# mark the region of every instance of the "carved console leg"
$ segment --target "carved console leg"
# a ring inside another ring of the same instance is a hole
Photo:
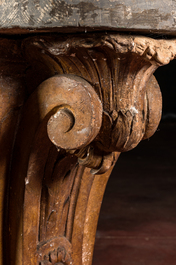
[[[48,265],[52,264],[65,265],[91,265],[98,217],[104,192],[109,176],[120,153],[132,149],[143,139],[150,137],[156,130],[160,120],[162,103],[161,94],[157,82],[152,74],[160,65],[168,63],[175,55],[176,49],[174,41],[160,41],[147,38],[118,35],[100,35],[94,36],[70,36],[34,37],[26,39],[22,43],[23,57],[26,61],[25,78],[26,89],[28,93],[27,99],[22,109],[14,140],[12,160],[9,175],[9,199],[7,204],[8,212],[4,219],[10,232],[4,238],[4,259],[6,264],[30,265]]]

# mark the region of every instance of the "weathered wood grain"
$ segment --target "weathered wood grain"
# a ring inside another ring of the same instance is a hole
[[[176,1],[172,0],[158,0],[156,1],[144,0],[89,0],[15,0],[0,0],[0,23],[1,33],[8,29],[9,32],[15,33],[14,27],[17,33],[21,32],[17,28],[28,30],[57,28],[57,30],[67,27],[73,30],[86,28],[86,32],[90,28],[92,30],[100,28],[124,30],[154,31],[165,32],[165,31],[170,34],[175,34],[176,28]]]
[[[0,179],[0,265],[91,265],[94,241],[98,217],[104,191],[106,184],[117,157],[120,153],[132,149],[143,139],[150,137],[157,128],[161,115],[161,96],[158,85],[152,74],[160,66],[167,64],[176,57],[176,40],[158,40],[145,37],[120,34],[90,33],[92,34],[46,34],[29,37],[24,36],[19,39],[15,36],[0,39]],[[74,143],[81,138],[82,134],[84,142],[78,145]],[[60,143],[66,135],[70,138],[64,144]],[[91,125],[93,134],[88,135]]]

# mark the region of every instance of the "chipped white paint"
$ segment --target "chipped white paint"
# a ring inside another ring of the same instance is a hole
[[[29,182],[28,178],[25,178],[25,185],[28,185],[29,183]]]
[[[89,128],[85,127],[87,128],[83,128],[82,130],[77,131],[77,134],[84,134],[89,132]]]
[[[133,106],[131,106],[130,110],[133,115],[138,114],[138,110]]]
[[[132,18],[132,14],[131,7],[130,6],[126,8],[126,13],[127,11],[126,17],[127,19],[131,19]]]

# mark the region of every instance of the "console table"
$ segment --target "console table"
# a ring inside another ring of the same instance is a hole
[[[176,41],[174,37],[176,30],[176,2],[169,0],[165,1],[133,0],[92,0],[88,1],[72,0],[0,0],[0,173],[0,265],[91,265],[98,217],[105,188],[111,172],[121,152],[129,151],[138,145],[141,140],[151,137],[156,130],[161,119],[162,101],[159,85],[153,75],[157,68],[168,63],[176,57]]]

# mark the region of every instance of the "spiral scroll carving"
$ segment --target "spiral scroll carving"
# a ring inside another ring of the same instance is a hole
[[[167,56],[167,61],[174,58],[173,51],[175,47],[175,42],[168,42],[153,40],[146,38],[118,35],[97,35],[96,37],[88,35],[86,38],[77,37],[69,38],[65,37],[60,39],[56,37],[54,41],[49,38],[31,39],[25,46],[27,52],[31,54],[31,48],[39,54],[41,60],[45,65],[59,74],[73,74],[78,80],[81,76],[83,83],[87,82],[87,87],[91,87],[91,91],[95,91],[98,97],[102,104],[102,110],[94,111],[100,116],[98,126],[92,123],[92,127],[97,130],[93,137],[87,140],[84,144],[74,145],[76,138],[67,138],[66,142],[70,144],[61,145],[61,140],[55,142],[54,138],[59,134],[61,126],[65,132],[64,137],[74,131],[74,129],[78,130],[74,124],[75,120],[74,113],[67,108],[60,110],[51,117],[48,124],[48,133],[51,140],[56,146],[69,150],[79,158],[79,162],[84,165],[93,169],[93,172],[104,172],[108,167],[104,166],[111,157],[111,164],[109,161],[109,168],[113,163],[113,157],[112,153],[116,151],[121,152],[127,151],[132,149],[143,139],[150,137],[155,131],[160,121],[162,104],[161,94],[156,80],[152,75],[159,65],[167,63],[161,55],[161,49]],[[74,106],[74,111],[79,110],[83,113],[85,118],[84,123],[89,119],[88,108],[85,110],[81,109],[85,105],[82,102],[84,95],[81,100],[77,94],[78,99],[77,104],[81,102],[82,107]],[[58,134],[52,135],[57,128]],[[158,42],[162,48],[158,49]],[[85,125],[84,130],[89,127]],[[96,164],[92,161],[96,159]],[[72,80],[74,88],[74,80]]]
[[[83,265],[91,264],[97,222],[103,195],[110,173],[120,153],[130,150],[139,144],[141,140],[149,138],[156,130],[160,120],[162,103],[159,87],[153,74],[157,67],[167,63],[175,57],[176,46],[175,41],[153,40],[143,37],[99,33],[91,35],[63,35],[32,37],[24,40],[21,47],[25,60],[25,92],[28,98],[24,104],[14,142],[14,148],[13,161],[10,167],[10,193],[8,203],[8,211],[7,226],[10,232],[10,250],[15,261],[15,248],[22,249],[21,254],[23,265],[48,265],[53,264],[58,265]],[[15,215],[16,214],[15,224],[10,217]]]
[[[52,108],[50,111],[55,113],[49,118],[47,129],[50,140],[57,146],[66,150],[72,150],[79,149],[89,144],[97,135],[100,129],[102,120],[102,105],[97,95],[91,85],[83,79],[79,77],[72,75],[58,75],[51,78],[45,81],[39,86],[38,91],[39,98],[44,102],[43,94],[48,98],[49,103]],[[46,109],[47,113],[48,111],[47,107]]]
[[[156,130],[161,117],[162,100],[158,84],[153,74],[158,67],[167,63],[176,56],[176,40],[153,40],[145,37],[98,33],[93,34],[37,36],[15,40],[10,39],[5,41],[1,52],[3,60],[1,81],[2,91],[5,95],[5,101],[2,106],[8,107],[5,112],[10,118],[9,122],[2,115],[4,135],[7,127],[11,143],[8,146],[7,141],[2,145],[6,155],[9,149],[14,151],[5,161],[5,170],[4,177],[9,176],[6,189],[9,198],[4,203],[5,213],[3,221],[3,239],[5,243],[3,259],[5,264],[36,265],[90,265],[92,257],[97,222],[104,191],[111,172],[121,152],[130,150],[139,144],[141,140],[149,138]],[[13,137],[8,125],[13,122]],[[5,49],[12,40],[11,48]],[[17,70],[13,67],[17,63]]]

